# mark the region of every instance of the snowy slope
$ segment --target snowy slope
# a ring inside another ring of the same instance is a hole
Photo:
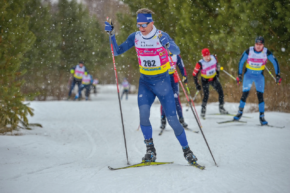
[[[159,104],[154,103],[151,110],[151,122],[153,126],[153,136],[157,153],[157,161],[174,161],[174,165],[154,166],[114,171],[110,171],[107,166],[117,167],[126,165],[126,160],[119,109],[115,87],[100,88],[100,94],[92,97],[92,101],[75,101],[32,102],[31,106],[35,109],[35,116],[31,118],[31,122],[39,122],[45,127],[31,131],[21,131],[22,136],[0,136],[0,193],[34,192],[49,193],[80,192],[85,193],[96,192],[101,193],[118,192],[182,192],[215,193],[242,193],[246,192],[285,193],[290,192],[290,150],[290,115],[285,113],[267,112],[265,117],[271,125],[283,125],[287,126],[281,129],[258,126],[258,113],[246,113],[250,118],[243,118],[248,124],[231,123],[220,125],[215,122],[232,118],[227,116],[207,116],[207,120],[201,120],[205,134],[219,167],[215,166],[201,133],[186,132],[190,147],[199,159],[199,163],[206,166],[206,170],[202,171],[198,169],[187,165],[180,146],[171,128],[167,127],[162,136],[158,136],[160,123]],[[139,115],[136,95],[130,95],[128,101],[122,100],[129,157],[130,163],[138,163],[145,154],[145,147],[141,130],[137,131],[139,120]],[[191,111],[186,111],[184,106],[184,117],[190,128],[198,130],[197,126]],[[208,104],[207,113],[218,113],[218,107],[217,103]],[[225,108],[232,113],[237,113],[238,104],[227,103]],[[196,110],[200,113],[200,105]]]

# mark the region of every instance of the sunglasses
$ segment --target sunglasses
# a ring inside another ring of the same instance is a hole
[[[142,28],[146,28],[150,22],[149,22],[145,24],[137,24],[137,28],[144,27]]]

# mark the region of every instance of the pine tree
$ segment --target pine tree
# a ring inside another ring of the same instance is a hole
[[[110,54],[109,50],[103,50],[104,40],[104,34],[103,29],[96,20],[96,19],[89,15],[89,11],[82,4],[78,4],[75,0],[70,1],[66,0],[60,0],[58,5],[58,9],[57,22],[60,27],[62,40],[61,47],[61,62],[60,67],[64,70],[68,71],[70,67],[75,66],[80,60],[84,60],[86,66],[90,73],[94,76],[99,66],[105,65],[107,59],[109,54]],[[70,73],[66,73],[66,77],[67,79]]]
[[[26,81],[23,90],[26,92],[39,92],[38,100],[46,100],[47,95],[54,96],[58,96],[60,91],[59,90],[59,78],[61,73],[58,68],[60,61],[60,51],[59,47],[61,40],[60,32],[57,27],[50,12],[50,7],[42,4],[40,0],[30,0],[25,6],[23,13],[24,14],[30,17],[29,24],[29,30],[33,32],[36,36],[36,40],[32,46],[31,50],[26,53],[25,56],[28,59],[22,63],[21,68],[29,70],[24,77]]]
[[[4,1],[2,0],[1,4],[0,13],[1,26],[0,27],[0,96],[0,132],[4,132],[11,131],[18,128],[23,128],[30,129],[27,117],[27,115],[33,115],[32,109],[22,102],[27,98],[35,97],[32,95],[23,95],[20,91],[23,81],[18,80],[26,71],[19,71],[21,61],[24,60],[23,56],[29,49],[35,40],[35,36],[29,30],[28,26],[29,18],[24,15],[20,14],[26,1],[22,0]],[[23,127],[20,126],[21,123]]]

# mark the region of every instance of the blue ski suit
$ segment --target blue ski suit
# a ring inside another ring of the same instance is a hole
[[[122,54],[134,46],[138,57],[140,73],[141,73],[139,81],[138,98],[138,102],[140,117],[140,124],[145,140],[152,139],[152,127],[149,119],[150,115],[150,109],[156,97],[159,99],[165,111],[169,125],[173,128],[174,132],[182,147],[186,147],[188,144],[184,129],[177,119],[175,101],[168,70],[170,67],[170,62],[163,63],[160,61],[168,61],[168,53],[162,46],[159,40],[159,35],[166,36],[169,40],[170,45],[168,49],[173,54],[179,55],[180,51],[179,48],[167,33],[157,30],[154,25],[153,30],[148,35],[144,36],[138,31],[129,35],[125,42],[120,45],[117,44],[115,35],[111,36],[115,56]]]
[[[240,105],[239,107],[243,109],[246,103],[247,98],[253,82],[255,83],[259,105],[259,109],[260,113],[264,113],[264,105],[265,107],[263,96],[265,84],[265,81],[263,73],[267,59],[273,64],[275,71],[276,75],[280,75],[280,70],[279,65],[277,60],[272,53],[268,49],[264,47],[263,51],[258,52],[253,48],[255,47],[251,47],[245,51],[242,56],[240,60],[239,65],[238,74],[242,76],[243,67],[245,62],[247,61],[247,62],[244,74],[243,83],[243,93],[240,101]],[[251,61],[254,65],[255,59],[248,61],[249,56],[250,52],[252,52],[253,57],[259,58],[255,60],[258,61],[262,56],[264,54],[265,61],[263,65],[259,66],[249,65]]]
[[[182,107],[180,102],[179,93],[179,86],[177,78],[176,79],[174,73],[172,73],[171,75],[170,73],[170,77],[171,85],[173,90],[175,101],[177,113],[179,118],[183,118]],[[187,76],[187,75],[182,58],[181,59],[180,55],[177,55],[177,60],[176,64],[178,67],[183,77]],[[161,116],[162,118],[165,117],[165,112],[161,105]]]

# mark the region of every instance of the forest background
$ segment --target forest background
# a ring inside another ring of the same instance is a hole
[[[181,50],[181,55],[187,71],[192,96],[196,91],[192,76],[192,72],[196,63],[202,58],[201,51],[205,47],[209,48],[212,54],[216,54],[220,65],[233,76],[237,76],[238,64],[242,53],[251,46],[258,35],[262,35],[265,39],[265,46],[272,51],[280,64],[282,83],[279,87],[265,69],[264,75],[266,82],[264,98],[267,110],[290,112],[290,56],[289,52],[290,34],[290,2],[286,0],[193,0],[77,0],[0,0],[0,100],[0,126],[17,125],[21,120],[28,125],[26,114],[34,114],[24,101],[33,100],[62,100],[66,98],[68,93],[69,70],[82,59],[93,78],[98,78],[101,84],[114,84],[115,80],[108,36],[104,30],[104,22],[108,16],[112,18],[116,32],[116,37],[118,44],[124,42],[130,33],[137,31],[136,24],[136,11],[141,8],[148,8],[154,11],[153,19],[157,28],[166,32],[173,38]],[[138,62],[136,57],[135,48],[115,58],[120,82],[126,77],[131,84],[138,86],[139,77]],[[220,79],[224,90],[226,102],[239,102],[242,92],[242,86],[237,86],[236,82],[221,71]],[[253,87],[247,102],[258,103],[255,87]],[[209,102],[218,102],[218,94],[211,89]],[[268,61],[267,66],[275,77],[275,72],[272,64]],[[201,102],[201,97],[197,97],[196,103]],[[181,97],[184,102],[185,98],[181,90]]]

